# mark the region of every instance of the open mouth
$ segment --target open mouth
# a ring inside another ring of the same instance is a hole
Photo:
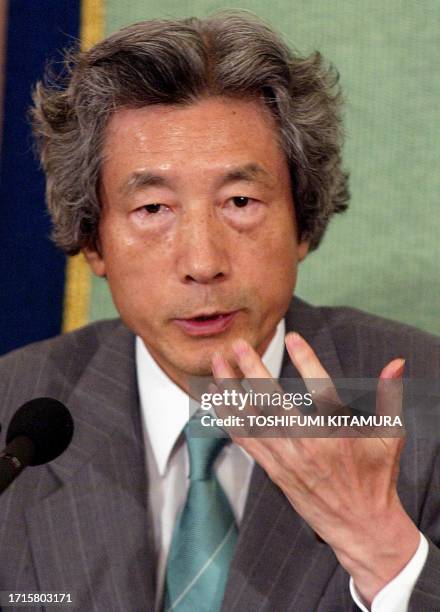
[[[188,320],[199,321],[197,322],[207,321],[211,321],[225,316],[227,316],[221,313],[217,314],[207,315],[203,315],[195,317]]]
[[[193,318],[181,319],[175,319],[175,323],[184,331],[190,335],[196,336],[207,335],[212,335],[220,333],[226,330],[232,322],[238,311],[235,311],[227,313],[222,313],[202,314]]]

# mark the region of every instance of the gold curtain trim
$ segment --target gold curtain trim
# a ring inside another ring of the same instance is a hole
[[[66,266],[66,277],[64,297],[63,320],[62,332],[67,332],[78,328],[88,323],[92,284],[90,270],[83,254],[68,258]],[[82,0],[81,8],[80,38],[82,51],[87,50],[103,38],[105,25],[104,4],[105,0]]]

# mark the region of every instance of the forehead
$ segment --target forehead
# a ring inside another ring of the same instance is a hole
[[[114,113],[107,126],[104,143],[104,170],[121,172],[125,166],[130,166],[130,171],[147,167],[158,167],[164,171],[183,163],[186,169],[196,166],[199,171],[223,169],[229,165],[256,163],[262,165],[266,170],[279,173],[280,165],[287,167],[287,162],[279,142],[279,133],[274,119],[263,103],[257,100],[239,100],[222,97],[209,97],[185,106],[157,105],[134,109],[121,109]]]

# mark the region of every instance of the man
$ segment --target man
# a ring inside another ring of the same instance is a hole
[[[314,308],[292,296],[299,262],[318,246],[330,217],[347,208],[347,177],[341,169],[339,102],[334,76],[317,54],[305,59],[294,56],[269,28],[248,16],[229,14],[203,21],[145,22],[123,29],[75,59],[65,86],[36,88],[34,121],[46,173],[48,202],[54,225],[54,239],[68,254],[83,251],[94,273],[107,279],[122,321],[104,322],[19,351],[1,359],[2,423],[27,399],[48,394],[67,403],[76,421],[73,443],[61,457],[42,469],[27,470],[2,498],[0,588],[7,591],[72,592],[74,610],[253,610],[337,611],[358,609],[432,611],[440,609],[440,544],[438,440],[426,434],[410,412],[405,449],[400,438],[263,439],[234,437],[234,442],[217,448],[203,469],[197,461],[203,451],[187,434],[189,377],[214,375],[218,382],[231,377],[329,379],[347,377],[380,377],[381,382],[409,377],[438,378],[439,341],[413,329],[348,309]],[[378,387],[378,408],[390,400]]]

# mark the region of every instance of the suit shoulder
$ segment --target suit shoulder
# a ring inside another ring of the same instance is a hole
[[[326,318],[327,322],[332,329],[340,327],[345,328],[352,328],[371,331],[371,333],[380,335],[385,333],[399,337],[406,336],[411,336],[423,342],[432,343],[440,347],[440,336],[421,330],[411,325],[407,324],[391,319],[375,315],[352,307],[342,306],[333,307],[329,306],[317,307],[321,314]]]
[[[72,332],[66,333],[52,338],[27,345],[0,357],[0,387],[5,392],[10,379],[19,380],[36,379],[43,370],[47,373],[53,372],[73,382],[79,377],[101,344],[109,337],[123,324],[119,319],[114,319],[90,324]]]
[[[440,374],[440,337],[418,329],[412,326],[389,319],[370,314],[351,307],[325,307],[317,308],[330,330],[339,355],[342,359],[357,360],[362,362],[362,371],[369,371],[368,375],[377,376],[380,370],[388,361],[400,356],[406,360],[405,375],[420,378],[438,378]]]
[[[71,350],[84,350],[88,352],[93,352],[103,339],[114,331],[121,323],[120,319],[114,319],[95,322],[89,324],[74,331],[66,333],[44,340],[32,343],[20,348],[14,350],[0,357],[0,368],[6,367],[18,360],[27,359],[38,359],[47,354],[54,354]]]
[[[120,359],[121,355],[130,361],[130,352],[134,347],[132,331],[131,333],[119,319],[94,323],[73,332],[64,334],[48,340],[31,344],[8,354],[0,359],[0,396],[3,400],[0,404],[0,423],[7,423],[16,409],[29,400],[39,397],[50,397],[56,399],[69,406],[71,394],[85,376],[85,389],[87,389],[94,374],[94,370],[102,359]]]

